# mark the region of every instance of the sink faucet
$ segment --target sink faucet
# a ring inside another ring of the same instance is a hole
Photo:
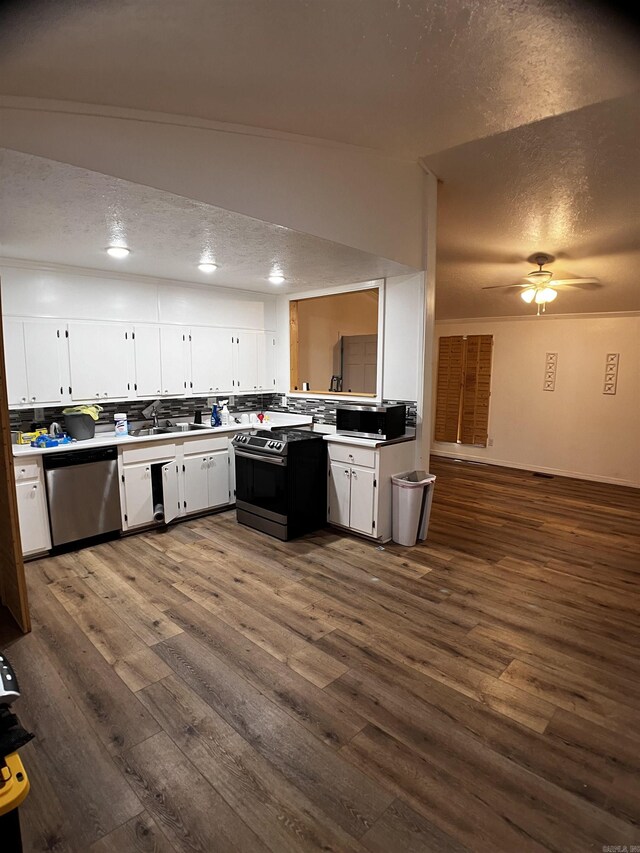
[[[144,409],[142,411],[142,415],[147,419],[151,417],[153,421],[154,428],[158,428],[159,426],[157,410],[161,406],[162,402],[159,398],[152,403]]]

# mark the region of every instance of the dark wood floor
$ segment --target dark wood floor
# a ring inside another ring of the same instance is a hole
[[[634,490],[480,466],[433,460],[437,480],[429,540],[416,549],[382,548],[328,531],[285,544],[237,526],[232,511],[27,565],[34,631],[8,648],[25,692],[16,710],[37,738],[21,751],[33,788],[21,810],[26,851],[288,851],[323,850],[386,853],[426,851],[601,851],[604,845],[640,845],[640,580],[639,493]]]

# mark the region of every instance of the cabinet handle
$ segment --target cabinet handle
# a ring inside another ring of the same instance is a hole
[[[348,454],[348,458],[351,460],[355,459],[354,458],[352,454]]]
[[[352,472],[352,477],[355,479],[357,479],[357,473],[354,469]]]
[[[166,395],[168,392],[168,391],[166,388],[164,392]]]
[[[348,469],[344,469],[346,470],[344,472],[346,476],[349,476],[350,473]]]
[[[33,491],[36,491],[38,487],[37,485],[34,485],[32,488]]]
[[[159,394],[161,393],[161,389],[158,389],[157,392]]]
[[[34,395],[31,399],[31,401],[35,402],[36,401],[36,397]]]
[[[26,397],[22,397],[21,400],[24,404],[27,400],[27,398]]]

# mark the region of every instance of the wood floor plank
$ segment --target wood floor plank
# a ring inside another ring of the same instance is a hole
[[[15,710],[37,737],[21,751],[33,787],[21,809],[25,850],[63,853],[196,850],[349,851],[376,853],[578,851],[635,843],[640,827],[640,622],[640,490],[433,458],[430,469],[437,477],[428,539],[413,547],[375,544],[328,528],[286,543],[237,524],[234,511],[212,514],[29,563],[27,575],[33,610],[33,633],[26,637],[0,631],[24,690]]]
[[[241,818],[274,853],[295,853],[318,850],[337,851],[359,851],[363,849],[355,840],[334,823],[265,759],[239,734],[177,677],[170,676],[141,692],[141,698],[179,748],[218,791]]]
[[[146,811],[140,814],[102,838],[91,846],[90,853],[175,853],[175,848],[170,843]]]
[[[468,849],[432,824],[401,800],[395,800],[371,829],[362,837],[362,842],[371,853],[391,853],[391,851],[402,851],[402,853],[427,853],[431,851],[439,853],[467,853]]]
[[[600,725],[606,725],[626,734],[635,730],[639,717],[639,712],[610,698],[586,679],[566,670],[561,671],[540,665],[533,665],[515,659],[500,677],[500,680],[540,698],[593,721]],[[640,749],[640,734],[638,734],[638,745]]]
[[[394,798],[365,775],[345,764],[335,752],[267,699],[217,658],[208,654],[204,646],[187,634],[183,634],[159,644],[158,651],[177,674],[188,685],[259,752],[335,822],[356,838],[365,832]]]
[[[42,641],[41,648],[73,695],[76,702],[102,742],[111,751],[116,752],[140,742],[159,731],[159,727],[137,699],[75,623],[69,620],[67,613],[48,586],[29,582],[29,596],[33,629]]]
[[[129,688],[135,691],[166,676],[170,671],[166,664],[156,655],[154,651],[140,640],[128,627],[80,578],[54,582],[51,586],[52,592],[83,631],[88,638]]]
[[[468,755],[474,766],[469,767],[463,758],[459,763],[443,752],[433,752],[427,760],[376,727],[369,726],[341,750],[357,766],[381,779],[430,821],[461,843],[474,849],[489,849],[494,845],[504,849],[542,852],[553,848],[559,830],[566,832],[565,850],[578,853],[595,844],[622,844],[630,831],[627,824],[555,786],[549,785],[510,762],[502,762],[502,772],[494,773],[492,768],[476,761],[478,753]]]
[[[180,629],[164,616],[163,612],[159,610],[143,595],[136,590],[116,568],[101,557],[102,551],[88,548],[83,550],[81,562],[86,571],[82,578],[86,584],[94,593],[107,602],[125,624],[147,645],[152,646],[156,643],[180,633]]]
[[[312,685],[286,665],[249,641],[243,636],[194,602],[168,610],[170,617],[188,633],[197,639],[218,658],[306,728],[332,747],[337,748],[346,743],[365,726],[365,721],[350,707],[333,698],[322,690]]]
[[[332,664],[321,650],[315,649],[303,638],[287,627],[262,614],[255,606],[251,606],[223,591],[215,581],[196,580],[192,579],[176,584],[176,588],[270,654],[283,662],[287,662],[300,653],[306,653],[307,666],[303,673],[310,671],[309,666],[315,659],[320,670],[330,668]],[[322,629],[320,636],[328,631]]]
[[[22,725],[36,736],[23,750],[21,754],[29,775],[32,763],[36,763],[63,806],[62,813],[49,819],[50,830],[55,836],[62,835],[70,849],[86,849],[95,841],[142,811],[140,802],[115,766],[109,753],[98,739],[44,651],[43,642],[36,634],[31,634],[11,647],[11,663],[19,674],[21,693],[19,712]],[[34,787],[28,797],[30,807],[41,808],[40,791]],[[53,804],[49,799],[45,808],[51,808]],[[25,821],[31,812],[25,808]]]
[[[125,752],[119,760],[128,780],[153,818],[176,851],[219,851],[223,853],[259,853],[268,849],[177,747],[164,731]]]

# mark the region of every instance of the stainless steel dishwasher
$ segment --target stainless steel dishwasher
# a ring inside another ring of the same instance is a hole
[[[52,542],[53,547],[121,530],[121,519],[116,447],[108,447],[46,454],[43,459],[48,497]]]

